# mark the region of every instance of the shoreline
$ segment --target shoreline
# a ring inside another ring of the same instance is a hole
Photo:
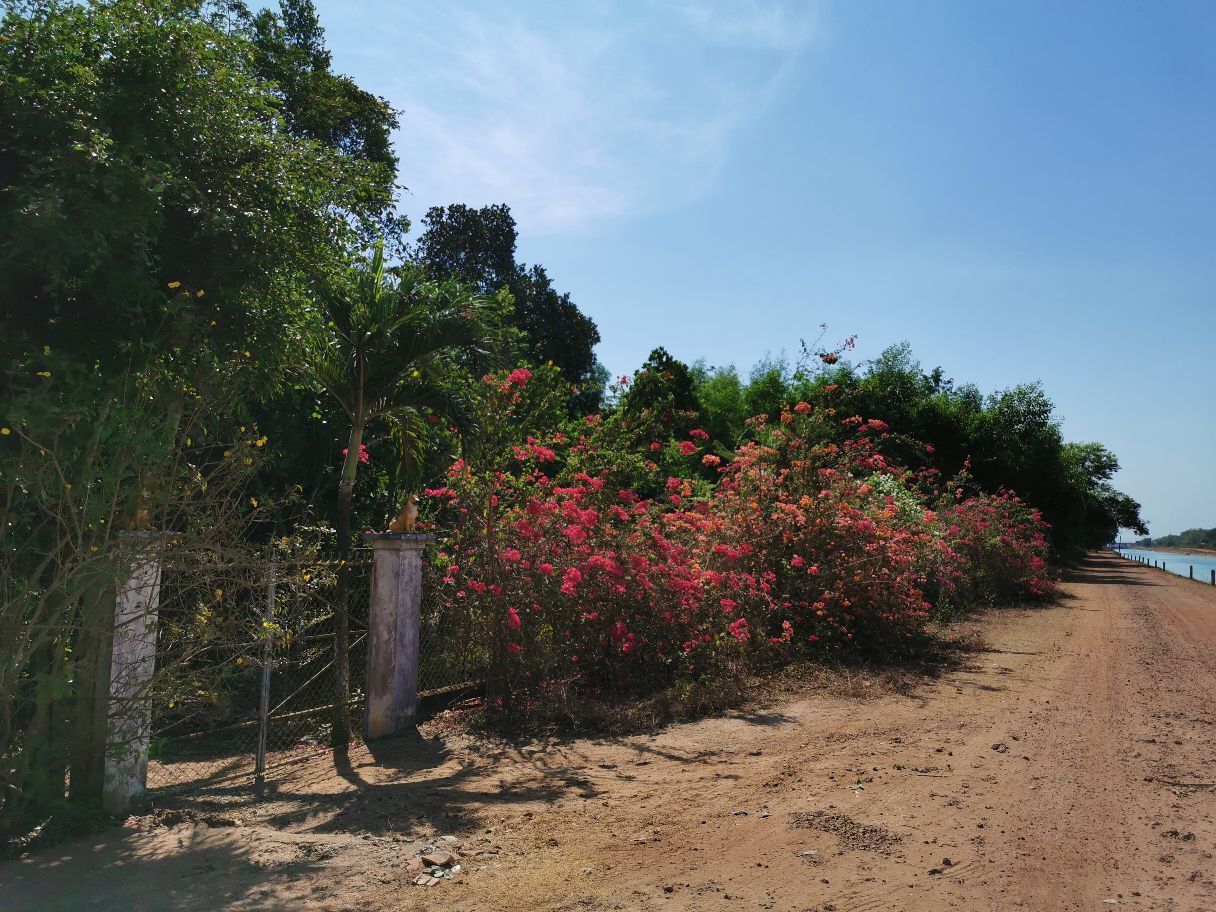
[[[1179,554],[1192,554],[1197,556],[1208,557],[1216,556],[1216,548],[1211,548],[1195,547],[1187,548],[1172,546],[1157,546],[1141,547],[1137,546],[1126,550],[1148,550]]]

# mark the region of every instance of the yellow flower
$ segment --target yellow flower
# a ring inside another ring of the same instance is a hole
[[[203,297],[205,293],[205,292],[201,289],[196,292],[196,297],[199,298]]]
[[[11,429],[6,426],[4,427],[0,427],[0,436],[9,436],[11,433]]]
[[[69,493],[72,489],[72,485],[69,483],[65,483],[65,490]]]
[[[244,658],[242,657],[237,657],[236,662],[237,666],[245,664],[244,663]]]
[[[226,458],[230,457],[232,452],[231,450],[225,450],[222,455]]]
[[[51,349],[49,345],[44,345],[42,350],[45,357],[51,355]]]
[[[37,371],[37,376],[45,378],[51,378],[52,374],[48,371]]]
[[[97,552],[98,548],[98,547],[94,545],[95,546],[91,546],[90,551],[93,552]]]
[[[223,592],[222,588],[216,588],[214,591],[214,595],[216,599],[222,598]]]
[[[251,496],[250,501],[250,502],[253,507],[257,507],[259,504],[257,499],[252,497]]]
[[[251,355],[250,351],[246,350],[244,352],[243,350],[243,354],[246,358],[251,357]]]
[[[173,289],[177,289],[183,284],[179,281],[174,281],[169,283],[168,284],[168,288]]]
[[[264,446],[268,441],[268,437],[264,435],[256,441],[255,440],[255,445],[260,448]]]
[[[244,460],[244,465],[251,465],[252,463],[252,459],[248,457],[247,456]]]

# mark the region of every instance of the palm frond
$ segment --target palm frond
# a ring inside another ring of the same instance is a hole
[[[403,409],[389,416],[390,434],[396,445],[400,458],[395,473],[398,484],[407,491],[413,491],[422,474],[426,450],[426,423],[422,415],[415,409]]]
[[[376,402],[377,415],[395,420],[398,415],[408,412],[427,413],[440,416],[460,433],[464,434],[475,430],[476,426],[471,405],[467,397],[458,392],[424,378],[396,389],[391,396],[386,396]]]
[[[377,244],[370,257],[335,282],[321,297],[322,324],[315,327],[305,345],[309,380],[328,392],[343,407],[353,422],[363,425],[378,419],[389,423],[403,454],[402,472],[421,464],[428,414],[440,415],[464,434],[472,429],[471,412],[465,399],[450,388],[453,375],[463,375],[463,368],[475,369],[488,361],[494,338],[489,326],[491,309],[484,298],[457,282],[430,282],[421,269],[407,264],[394,277],[385,270],[383,244]]]

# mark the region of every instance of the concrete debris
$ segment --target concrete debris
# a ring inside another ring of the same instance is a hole
[[[464,870],[459,863],[459,856],[447,851],[429,847],[423,855],[411,857],[406,864],[406,870],[414,885],[432,887],[444,880],[450,880]]]

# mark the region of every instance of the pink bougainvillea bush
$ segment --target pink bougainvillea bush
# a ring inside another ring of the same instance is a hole
[[[491,697],[501,703],[526,701],[555,683],[593,693],[653,688],[662,684],[845,650],[894,655],[923,632],[932,612],[1000,598],[1040,597],[1050,593],[1042,518],[1010,494],[971,497],[890,463],[881,451],[889,432],[883,423],[800,403],[781,412],[778,422],[753,418],[752,440],[730,455],[709,452],[705,433],[695,427],[679,440],[662,440],[663,412],[589,417],[578,429],[518,437],[515,427],[536,427],[535,411],[545,409],[543,389],[526,370],[486,377],[482,385],[483,447],[450,467],[446,485],[425,492],[443,535],[427,591],[446,610],[469,614],[481,635]],[[834,430],[842,423],[849,431],[842,444]]]
[[[1056,586],[1047,569],[1048,544],[1045,524],[1040,514],[1011,492],[1003,491],[995,495],[981,494],[965,498],[958,488],[945,496],[945,503],[935,517],[948,560],[943,567],[940,601],[943,608],[963,608],[982,603],[995,603],[1023,598],[1046,598],[1055,594]]]

